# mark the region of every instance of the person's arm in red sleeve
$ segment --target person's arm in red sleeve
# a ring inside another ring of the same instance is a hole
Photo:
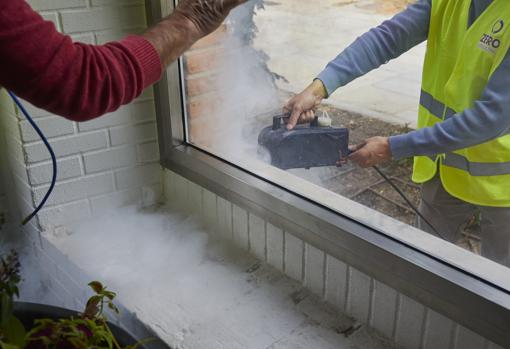
[[[10,0],[4,2],[0,11],[0,84],[34,105],[40,108],[76,121],[85,121],[115,110],[140,95],[145,88],[159,80],[163,69],[177,58],[197,40],[211,32],[219,26],[231,9],[246,0],[182,0],[174,13],[138,36],[130,36],[121,41],[108,43],[104,45],[90,45],[79,43],[73,43],[69,36],[59,33],[51,22],[46,21],[23,0]]]

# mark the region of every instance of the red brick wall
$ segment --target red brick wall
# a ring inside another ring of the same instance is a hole
[[[276,97],[276,86],[271,85],[271,78],[269,70],[265,68],[258,51],[254,49],[243,34],[245,27],[236,28],[236,34],[230,24],[224,24],[215,32],[196,43],[184,56],[184,62],[189,139],[193,143],[199,146],[222,152],[238,151],[240,144],[251,147],[256,135],[250,136],[248,141],[246,134],[250,134],[251,123],[256,116],[261,114],[272,108]]]
[[[219,125],[214,122],[214,115],[218,112],[221,102],[221,94],[218,90],[219,86],[217,77],[218,71],[226,54],[227,54],[225,44],[228,29],[225,24],[208,36],[197,42],[185,55],[185,61],[184,59],[188,122],[191,142],[210,147],[213,133],[218,130]]]

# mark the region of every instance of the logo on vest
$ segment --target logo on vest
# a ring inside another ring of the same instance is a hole
[[[479,48],[490,53],[495,54],[501,45],[501,41],[495,36],[503,31],[506,23],[502,20],[497,20],[493,25],[490,32],[491,34],[484,33],[478,44]]]

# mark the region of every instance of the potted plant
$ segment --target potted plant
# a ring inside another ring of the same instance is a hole
[[[95,293],[87,302],[84,311],[80,313],[66,309],[39,304],[14,302],[15,298],[19,297],[18,285],[21,280],[19,259],[16,252],[12,252],[4,258],[0,257],[0,349],[34,349],[103,348],[116,349],[143,348],[142,342],[134,340],[129,334],[120,328],[108,322],[104,312],[107,308],[116,313],[120,312],[113,302],[116,294],[110,291],[98,281],[94,281],[88,284]]]

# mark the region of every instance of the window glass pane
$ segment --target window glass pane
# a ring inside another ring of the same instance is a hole
[[[252,1],[232,13],[224,25],[211,35],[201,40],[184,56],[184,67],[188,137],[189,142],[248,169],[259,168],[272,162],[268,152],[259,145],[258,138],[262,130],[273,123],[273,116],[280,114],[287,100],[307,87],[329,62],[361,35],[404,9],[412,1],[408,0],[313,0],[270,0],[266,1]],[[399,57],[364,75],[360,73],[367,64],[353,58],[350,65],[339,69],[341,78],[350,80],[344,76],[362,75],[339,89],[321,103],[315,112],[317,116],[329,115],[333,127],[346,128],[350,131],[350,144],[360,144],[369,137],[405,134],[416,128],[421,87],[421,74],[425,52],[425,42],[415,46]],[[374,168],[364,169],[349,163],[342,166],[288,169],[290,173],[375,211],[359,219],[373,226],[377,211],[392,219],[411,225],[416,224],[417,216],[406,202]],[[443,189],[439,179],[428,181],[425,194],[428,201],[438,205],[427,211],[427,216],[436,228],[456,244],[477,254],[481,254],[481,241],[482,221],[487,223],[487,231],[508,230],[502,223],[510,214],[507,209],[495,210],[471,205],[450,196]],[[421,185],[412,182],[413,159],[409,157],[380,165],[382,172],[392,179],[413,205],[418,207],[422,198]],[[508,232],[497,234],[498,238],[486,239],[486,255],[501,263],[508,263]],[[396,45],[394,40],[379,36],[375,39],[381,45]],[[421,41],[419,29],[414,28],[414,37],[408,41]],[[377,60],[375,51],[360,60]],[[420,8],[413,12],[425,11],[421,16],[427,16],[426,9]],[[423,222],[424,230],[432,230]]]

